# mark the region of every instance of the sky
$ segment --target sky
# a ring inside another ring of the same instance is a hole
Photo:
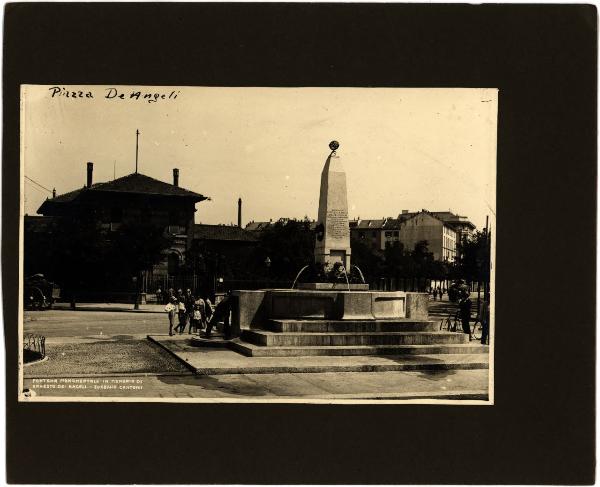
[[[180,168],[180,186],[212,198],[197,205],[196,223],[237,223],[237,198],[243,199],[243,224],[283,217],[317,219],[321,170],[329,153],[329,141],[340,141],[338,152],[347,174],[349,217],[367,219],[397,216],[403,210],[451,211],[468,217],[479,229],[485,226],[486,215],[495,220],[496,148],[498,93],[496,88],[252,88],[114,86],[95,85],[77,86],[23,85],[21,95],[21,154],[24,171],[24,213],[32,216],[50,193],[29,180],[60,194],[82,187],[86,181],[86,161],[94,162],[94,182],[108,181],[135,172],[136,128],[139,132],[139,172],[171,184],[173,168]],[[142,98],[144,94],[159,95],[155,102]],[[140,99],[129,95],[141,91]]]

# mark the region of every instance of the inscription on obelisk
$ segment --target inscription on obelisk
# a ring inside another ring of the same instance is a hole
[[[340,145],[334,140],[329,146],[332,151],[326,161],[322,172],[321,180],[317,232],[317,237],[315,247],[315,262],[330,265],[340,261],[346,269],[350,269],[350,234],[348,221],[346,175],[339,156],[336,154],[336,150]]]

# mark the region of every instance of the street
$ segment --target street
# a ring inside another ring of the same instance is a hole
[[[126,335],[158,333],[163,333],[168,330],[168,321],[165,313],[145,313],[96,311],[46,310],[48,311],[24,311],[24,332],[44,334],[47,338],[54,337],[79,337],[105,335]]]
[[[488,370],[449,370],[425,371],[292,373],[197,375],[163,348],[147,339],[147,335],[165,335],[168,330],[166,313],[138,312],[131,311],[50,310],[46,311],[26,311],[24,317],[24,332],[46,335],[47,360],[24,367],[24,388],[29,389],[34,397],[136,398],[273,399],[299,398],[321,400],[418,399],[422,398],[445,399],[486,399],[488,384]]]

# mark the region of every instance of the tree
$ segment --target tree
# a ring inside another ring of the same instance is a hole
[[[109,234],[109,261],[111,265],[111,275],[129,278],[139,275],[142,271],[149,270],[164,259],[164,253],[172,244],[172,240],[164,233],[164,228],[143,221],[127,222],[120,226],[118,230]]]
[[[352,253],[351,258],[351,263],[359,268],[362,272],[367,283],[377,279],[382,274],[384,267],[384,260],[381,252],[377,252],[372,249],[363,241],[356,238],[351,238],[351,249]]]
[[[477,282],[489,283],[490,275],[490,240],[488,232],[483,230],[476,232],[468,238],[464,238],[458,245],[458,256],[456,266],[459,277],[468,281]]]
[[[56,218],[48,226],[45,232],[39,234],[29,233],[25,235],[25,272],[43,273],[48,279],[57,283],[61,288],[61,294],[65,297],[69,298],[74,306],[76,290],[89,288],[103,278],[107,253],[106,233],[94,219],[84,214],[76,214],[69,218]]]
[[[25,240],[25,266],[26,272],[44,273],[46,277],[61,286],[63,297],[69,298],[74,307],[77,293],[84,291],[131,288],[132,277],[139,277],[141,271],[150,269],[163,259],[163,253],[171,244],[171,240],[164,235],[164,229],[142,222],[134,222],[123,224],[117,231],[112,232],[102,226],[94,216],[82,212],[66,217],[55,219],[44,234],[27,234]]]
[[[310,221],[289,220],[285,222],[278,222],[266,228],[262,233],[253,257],[252,264],[257,275],[286,280],[293,280],[301,268],[312,263],[314,259],[314,252],[315,238],[314,233],[310,228]],[[271,266],[264,265],[268,256]]]

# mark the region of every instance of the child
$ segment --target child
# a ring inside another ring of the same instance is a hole
[[[202,327],[202,311],[200,307],[199,301],[196,301],[193,306],[193,312],[191,317],[190,328],[190,332],[199,331]]]
[[[176,318],[178,313],[178,304],[177,299],[173,296],[171,298],[169,303],[165,306],[165,310],[168,314],[169,322],[169,336],[173,336],[173,328],[176,322]]]

